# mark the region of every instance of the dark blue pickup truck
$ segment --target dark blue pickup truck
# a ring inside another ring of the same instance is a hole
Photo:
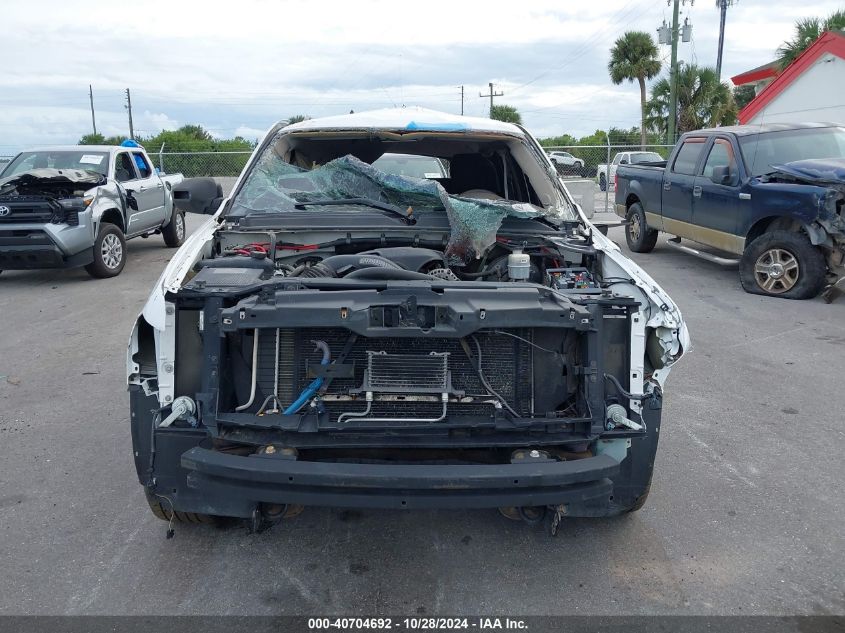
[[[685,133],[666,162],[620,166],[616,174],[616,213],[626,219],[626,240],[631,251],[650,252],[655,246],[659,230],[674,236],[667,244],[718,263],[739,262],[741,283],[746,292],[795,299],[813,298],[827,286],[826,298],[832,296],[834,286],[845,278],[845,126],[806,123],[725,127]],[[681,244],[682,237],[720,252],[703,251]]]

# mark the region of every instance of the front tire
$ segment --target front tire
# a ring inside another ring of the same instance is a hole
[[[124,235],[120,228],[113,224],[104,222],[100,224],[98,235],[93,246],[93,262],[85,266],[86,271],[94,278],[108,278],[118,276],[125,266],[126,252],[126,243]]]
[[[184,242],[186,235],[186,229],[185,214],[175,209],[174,210],[171,220],[166,227],[162,228],[162,235],[166,246],[173,248],[181,246]]]
[[[606,177],[604,173],[603,173],[599,175],[599,185],[600,191],[604,192],[607,188],[607,184]]]
[[[791,299],[809,299],[817,296],[825,285],[827,269],[823,253],[811,244],[806,236],[800,233],[785,231],[773,231],[756,238],[745,250],[740,261],[740,278],[743,289],[749,293]]]
[[[175,511],[172,508],[169,498],[164,496],[151,493],[146,487],[144,490],[146,499],[153,514],[158,518],[165,521],[173,521],[174,523],[191,524],[216,524],[216,518],[209,515],[195,513]]]
[[[656,244],[658,236],[658,231],[648,227],[644,211],[640,203],[635,203],[630,206],[626,215],[626,219],[628,223],[625,229],[626,241],[628,246],[631,251],[639,253],[647,253],[652,251]]]

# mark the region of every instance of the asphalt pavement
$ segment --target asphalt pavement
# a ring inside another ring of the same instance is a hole
[[[488,511],[394,511],[311,509],[263,534],[249,535],[244,528],[177,527],[174,539],[165,539],[166,524],[150,514],[133,467],[124,376],[126,337],[151,287],[172,254],[159,237],[130,241],[127,268],[114,280],[93,280],[82,270],[2,273],[0,286],[0,614],[832,614],[845,614],[845,506],[842,491],[845,445],[845,297],[830,306],[818,300],[797,302],[752,296],[741,291],[737,272],[659,246],[652,254],[632,256],[673,296],[685,314],[695,347],[673,370],[666,387],[661,438],[651,495],[643,511],[620,518],[565,520],[557,539]],[[625,243],[620,229],[611,229],[611,237]],[[191,217],[188,228],[194,229],[203,218]]]

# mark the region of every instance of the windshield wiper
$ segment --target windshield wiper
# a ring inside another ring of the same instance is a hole
[[[407,224],[412,225],[416,223],[416,219],[410,207],[406,210],[391,204],[367,198],[346,198],[340,199],[305,201],[294,204],[294,208],[302,210],[307,206],[330,206],[353,205],[359,205],[387,211],[400,217]]]

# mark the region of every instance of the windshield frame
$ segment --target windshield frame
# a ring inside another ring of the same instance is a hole
[[[495,133],[496,137],[516,141],[535,161],[539,170],[545,175],[553,191],[556,203],[547,208],[545,216],[554,222],[556,218],[563,222],[575,222],[583,224],[584,219],[577,209],[577,205],[556,174],[555,169],[545,151],[523,126],[518,126],[522,134]],[[287,130],[285,123],[279,123],[270,129],[254,151],[235,184],[218,211],[221,220],[236,221],[248,214],[232,213],[239,205],[238,199],[243,193],[256,169],[258,169],[263,158],[272,151],[274,146],[287,135],[301,135],[303,130]],[[406,131],[389,128],[329,128],[323,129],[316,127],[307,129],[307,135],[332,137],[358,133],[381,138],[389,138]],[[466,131],[459,132],[443,130],[425,131],[425,134],[443,137],[468,137]],[[490,139],[494,134],[488,131],[478,131],[479,138]],[[525,204],[513,200],[512,205]],[[395,151],[386,153],[404,153]],[[284,161],[288,166],[292,163]],[[241,208],[246,206],[240,203]],[[282,160],[277,154],[277,159]]]

